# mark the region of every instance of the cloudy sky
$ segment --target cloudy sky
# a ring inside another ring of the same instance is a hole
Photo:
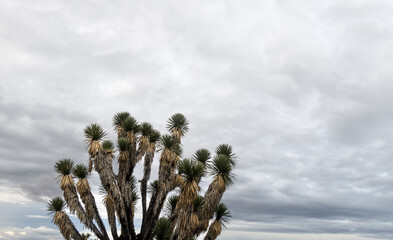
[[[128,111],[140,121],[148,121],[164,133],[167,118],[178,111],[190,120],[190,130],[184,141],[184,156],[191,156],[195,150],[204,147],[213,151],[218,144],[230,143],[240,160],[236,170],[237,182],[224,194],[224,201],[229,207],[233,216],[229,226],[222,234],[221,239],[274,240],[371,240],[393,239],[393,3],[389,1],[338,0],[194,1],[116,1],[90,0],[86,1],[0,0],[0,239],[59,239],[60,235],[45,211],[47,199],[60,194],[53,169],[54,161],[67,157],[84,164],[87,160],[82,129],[88,124],[95,122],[107,129],[109,139],[114,139],[111,123],[112,117],[118,111]],[[96,190],[98,183],[94,174],[90,179]]]

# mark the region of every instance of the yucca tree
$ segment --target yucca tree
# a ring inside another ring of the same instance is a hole
[[[66,202],[72,214],[76,213],[77,216],[84,225],[95,233],[97,237],[104,239],[102,234],[99,231],[93,222],[88,216],[79,201],[79,199],[74,183],[73,178],[71,174],[73,167],[74,161],[70,159],[62,159],[55,163],[55,172],[59,173],[58,178],[61,190],[63,191],[63,195]]]
[[[213,180],[205,194],[205,202],[203,210],[200,212],[199,216],[200,222],[199,226],[196,230],[196,234],[198,235],[202,232],[207,230],[209,219],[213,218],[215,207],[220,201],[225,191],[228,186],[232,185],[235,177],[232,171],[233,169],[232,160],[227,156],[223,154],[219,154],[214,158],[209,171],[212,176],[213,176]]]
[[[221,203],[220,203],[216,206],[214,215],[215,215],[214,221],[211,224],[206,235],[205,236],[204,240],[214,240],[218,237],[217,236],[221,234],[222,228],[222,227],[226,227],[226,225],[228,222],[229,218],[231,218],[230,212],[225,204]]]
[[[91,189],[89,183],[87,179],[89,172],[88,174],[88,169],[85,165],[81,164],[79,164],[74,167],[72,171],[73,175],[79,179],[76,185],[76,188],[80,196],[82,201],[84,204],[86,212],[87,215],[90,220],[94,219],[96,222],[101,232],[105,239],[109,239],[104,225],[101,219],[93,194],[91,193]]]
[[[113,240],[143,240],[162,239],[176,239],[189,240],[194,239],[209,227],[209,221],[225,219],[214,213],[226,189],[233,181],[232,171],[235,166],[236,158],[230,145],[224,144],[218,146],[215,151],[217,155],[213,158],[207,149],[198,149],[190,159],[182,157],[182,137],[187,133],[189,124],[185,116],[179,113],[172,115],[167,122],[167,129],[170,134],[162,134],[149,123],[142,121],[141,125],[129,112],[118,112],[113,118],[113,125],[117,135],[114,143],[106,139],[107,133],[97,124],[88,124],[84,130],[85,140],[89,157],[88,166],[79,164],[74,167],[74,162],[70,159],[63,159],[56,162],[55,169],[59,174],[59,182],[63,195],[71,214],[75,214],[83,224],[95,234],[97,239],[108,240],[109,238],[99,214],[88,180],[92,170],[96,171],[102,186],[100,190],[104,195],[102,201],[106,209]],[[87,236],[81,235],[63,211],[65,204],[47,209],[56,217],[53,221],[59,228],[65,238],[81,239]],[[140,198],[142,206],[142,224],[140,232],[136,235],[134,220],[136,205]],[[214,177],[203,197],[198,195],[201,190],[199,185],[206,172]],[[157,179],[149,183],[153,160],[157,153],[158,171]],[[135,167],[140,161],[144,162],[143,173],[139,186],[134,174]],[[159,218],[168,195],[167,218]],[[217,223],[208,234],[208,238],[219,234]],[[118,169],[113,169],[112,162],[118,160]],[[79,179],[75,185],[73,177]],[[174,194],[170,191],[176,191],[179,195]],[[150,202],[147,194],[150,193]],[[140,194],[137,193],[140,186]]]
[[[128,227],[131,239],[135,239],[136,237],[133,220],[134,216],[133,203],[132,199],[133,197],[132,181],[134,181],[132,176],[137,160],[137,138],[140,131],[140,126],[138,122],[135,118],[130,115],[121,122],[121,126],[123,133],[122,137],[126,138],[129,142],[127,163],[124,172],[125,176],[123,178],[119,175],[118,184],[124,201],[127,220]]]
[[[118,139],[117,145],[119,154],[118,155],[118,179],[119,183],[124,183],[126,178],[127,172],[127,168],[128,170],[130,162],[129,155],[129,151],[130,143],[128,139],[123,137],[122,137]]]
[[[82,240],[81,236],[68,216],[65,212],[64,210],[66,206],[66,204],[60,197],[56,197],[49,200],[47,208],[47,211],[49,211],[52,217],[52,223],[53,223],[58,226],[60,231],[64,238],[68,240],[71,239]]]
[[[95,169],[99,175],[99,177],[104,188],[112,197],[115,204],[116,212],[118,213],[119,221],[122,227],[121,230],[121,236],[129,236],[130,234],[129,226],[128,222],[126,205],[124,202],[122,193],[118,184],[117,178],[113,171],[111,163],[113,158],[113,153],[108,154],[106,150],[104,150],[101,143],[104,140],[101,138],[99,142],[98,150],[94,157]],[[85,127],[85,142],[88,144],[94,141],[95,136],[90,134],[86,134],[89,130],[91,125]],[[98,124],[94,127],[97,129],[101,129],[101,136],[106,136],[106,134]]]
[[[89,163],[89,172],[91,172],[93,165],[93,160],[102,148],[101,142],[106,135],[105,131],[98,124],[94,123],[89,125],[84,129],[84,131],[86,140],[88,152],[90,156]]]
[[[147,209],[146,208],[146,202],[147,182],[149,181],[151,173],[151,167],[154,157],[156,149],[156,143],[159,139],[161,135],[159,131],[153,129],[148,136],[149,142],[146,152],[144,160],[144,166],[143,177],[141,180],[141,184],[140,188],[141,188],[142,209],[142,215],[144,220],[145,218]]]
[[[236,163],[236,155],[233,153],[232,146],[228,144],[220,144],[220,145],[216,147],[216,154],[219,155],[226,155],[224,156],[228,157],[230,163],[232,167],[235,167]]]
[[[140,124],[140,134],[138,147],[137,152],[137,162],[140,161],[146,152],[148,147],[149,147],[150,143],[149,137],[153,130],[154,130],[153,125],[147,122],[144,122]]]
[[[171,237],[170,221],[167,218],[163,217],[157,220],[154,227],[152,235],[153,235],[154,239],[159,240],[169,240]]]
[[[180,113],[175,113],[177,114],[172,115],[167,122],[167,127],[168,131],[172,133],[172,134],[178,142],[180,142],[182,135],[183,137],[188,130],[189,130],[188,125],[189,125],[188,121],[184,115]]]
[[[113,118],[113,122],[114,129],[117,133],[119,138],[123,136],[124,136],[124,131],[122,125],[122,124],[124,121],[126,119],[131,116],[130,113],[126,112],[118,112],[120,113],[116,113]]]
[[[195,198],[194,203],[193,209],[194,219],[196,216],[197,220],[198,221],[194,221],[194,225],[191,225],[190,227],[195,234],[195,228],[196,230],[199,226],[201,220],[200,219],[200,213],[202,210],[204,206],[205,200],[204,196],[199,195]]]
[[[177,216],[176,212],[175,211],[177,203],[179,199],[179,195],[173,195],[169,197],[168,196],[167,202],[165,207],[165,211],[166,211],[168,216],[168,220],[172,222],[176,222]]]
[[[180,144],[172,135],[164,134],[160,139],[158,143],[158,151],[161,152],[160,161],[159,171],[158,176],[158,190],[153,193],[152,197],[155,201],[150,201],[146,216],[143,221],[141,233],[144,234],[142,239],[146,240],[151,239],[151,230],[155,221],[157,220],[164,204],[168,193],[174,189],[175,176],[175,172],[177,164],[180,158],[182,151]]]
[[[194,203],[200,189],[198,185],[199,180],[203,176],[204,172],[204,168],[203,164],[197,161],[188,159],[184,159],[179,163],[178,168],[178,176],[177,181],[180,186],[181,192],[178,202],[177,202],[175,211],[178,211],[178,216],[176,228],[172,237],[173,240],[178,239],[188,239],[193,236],[192,226],[198,225],[199,219],[194,213],[193,209]]]
[[[193,156],[192,159],[197,161],[201,163],[203,167],[204,172],[205,171],[208,164],[209,164],[209,160],[211,159],[211,155],[209,151],[206,149],[200,149],[196,151]],[[201,179],[200,177],[198,180],[197,178],[197,183],[199,183]]]
[[[103,196],[102,202],[107,210],[108,222],[110,226],[113,239],[118,239],[117,229],[116,218],[116,211],[115,204],[113,198],[109,192],[101,185],[100,190],[100,192]]]

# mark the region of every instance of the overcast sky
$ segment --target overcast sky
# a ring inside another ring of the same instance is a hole
[[[57,228],[51,222],[45,210],[47,200],[60,194],[53,169],[54,162],[67,156],[79,163],[87,163],[87,156],[83,139],[83,127],[95,121],[107,130],[109,139],[115,140],[111,124],[113,115],[120,111],[128,111],[141,122],[148,121],[164,133],[166,120],[174,113],[181,112],[190,120],[190,130],[184,140],[184,156],[189,158],[199,147],[213,150],[221,143],[231,144],[238,157],[236,184],[226,191],[223,201],[230,207],[233,217],[220,239],[275,240],[364,240],[393,239],[393,1],[338,0],[194,1],[92,1],[0,0],[0,239],[37,239],[52,240],[61,238]],[[90,180],[96,190],[98,182],[95,174]]]

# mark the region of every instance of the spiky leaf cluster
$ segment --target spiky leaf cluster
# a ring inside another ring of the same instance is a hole
[[[96,171],[101,182],[100,190],[106,210],[111,233],[114,240],[145,240],[160,239],[164,240],[187,239],[196,239],[202,232],[206,232],[207,239],[214,239],[218,236],[230,217],[230,213],[226,206],[219,203],[226,188],[232,184],[234,179],[233,170],[236,163],[236,156],[229,144],[220,144],[215,150],[216,156],[212,156],[209,150],[202,148],[196,151],[191,158],[182,158],[183,148],[182,139],[189,129],[189,122],[183,114],[177,113],[170,117],[166,126],[169,133],[163,135],[148,122],[139,123],[129,112],[119,112],[113,116],[113,127],[117,134],[117,139],[113,141],[103,139],[108,135],[101,126],[95,123],[86,126],[84,130],[85,141],[89,155],[89,165],[76,164],[69,158],[61,159],[55,163],[55,170],[58,174],[58,179],[65,200],[59,197],[51,199],[48,203],[47,209],[51,214],[53,223],[57,225],[65,239],[79,239],[87,238],[86,234],[81,235],[72,223],[65,210],[66,206],[81,222],[83,227],[92,231],[97,239],[104,240],[109,240],[105,225],[102,221],[89,184],[89,179],[92,169]],[[141,198],[142,205],[142,225],[139,235],[135,230],[134,220],[135,212],[140,211],[134,207]],[[201,194],[200,180],[207,173],[214,177],[204,195]],[[155,154],[159,154],[158,180],[150,180],[152,165]],[[143,178],[135,179],[134,168],[143,159]],[[167,212],[167,217],[159,217],[163,208]],[[111,164],[118,159],[117,170]],[[146,201],[148,191],[150,195],[150,201]],[[175,195],[171,191],[178,191]]]

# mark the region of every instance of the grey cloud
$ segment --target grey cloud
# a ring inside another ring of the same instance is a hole
[[[213,150],[220,143],[231,143],[240,160],[236,170],[237,181],[224,196],[234,216],[233,221],[243,220],[234,230],[286,233],[341,233],[388,239],[391,235],[390,203],[393,199],[391,166],[392,115],[391,52],[391,4],[386,1],[334,1],[323,3],[313,1],[237,2],[213,3],[209,2],[139,3],[121,1],[109,4],[102,1],[81,3],[73,1],[66,3],[56,1],[49,3],[2,3],[0,48],[5,57],[1,60],[0,117],[0,178],[14,182],[35,202],[58,194],[52,163],[63,157],[70,157],[79,163],[86,162],[87,156],[83,142],[83,127],[92,122],[100,123],[109,134],[109,138],[114,139],[111,123],[112,115],[119,111],[130,111],[138,120],[151,122],[164,133],[166,118],[176,112],[183,112],[191,121],[190,131],[184,140],[185,158],[201,147]],[[208,179],[203,182],[206,190]],[[92,183],[98,185],[93,176]]]

